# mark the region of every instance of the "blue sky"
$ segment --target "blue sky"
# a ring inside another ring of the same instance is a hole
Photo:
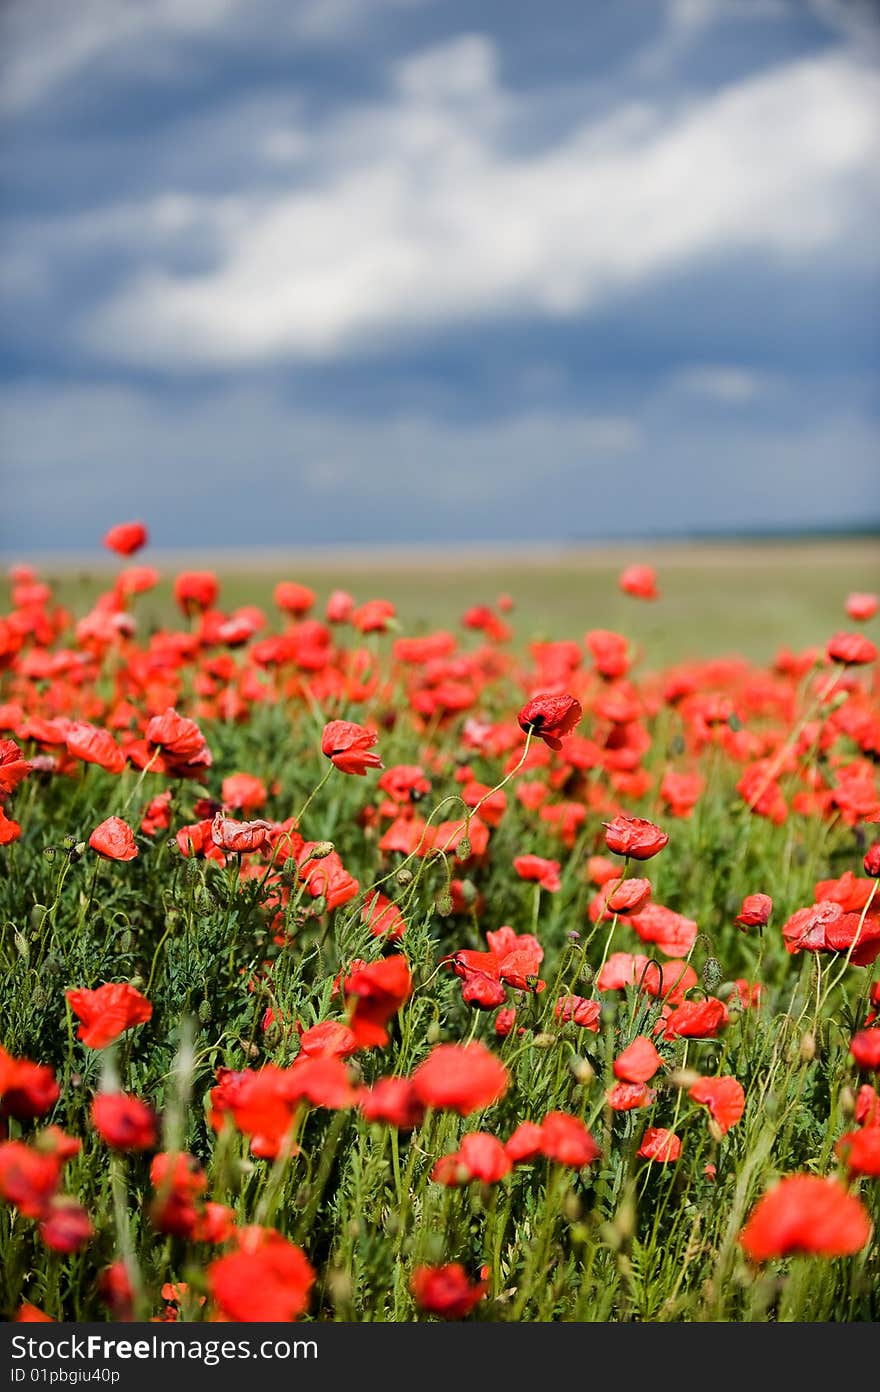
[[[96,546],[111,522],[141,517],[166,547],[558,540],[875,525],[880,521],[880,11],[867,0],[272,0],[6,0],[0,21],[0,547],[8,553]]]

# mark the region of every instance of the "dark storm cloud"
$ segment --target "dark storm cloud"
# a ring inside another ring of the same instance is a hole
[[[877,402],[878,26],[870,6],[826,0],[693,0],[482,4],[412,0],[128,0],[12,0],[3,13],[0,395],[3,548],[88,545],[117,515],[148,515],[155,540],[166,545],[529,538],[852,525],[879,517]]]

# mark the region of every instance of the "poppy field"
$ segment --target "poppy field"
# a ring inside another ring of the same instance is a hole
[[[147,529],[125,522],[104,537],[120,564],[86,608],[73,610],[31,566],[15,566],[0,630],[0,1317],[25,1321],[870,1321],[880,1319],[880,694],[874,593],[842,591],[838,626],[762,661],[731,654],[660,663],[627,633],[627,612],[663,615],[663,573],[634,563],[608,588],[607,605],[566,636],[533,640],[519,631],[517,600],[504,592],[411,632],[388,599],[279,578],[258,602],[231,606],[212,570],[182,570],[173,577],[173,616],[158,625],[141,617],[161,577],[139,557]]]

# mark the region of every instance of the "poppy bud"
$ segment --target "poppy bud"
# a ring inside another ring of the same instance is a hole
[[[210,1023],[213,1017],[213,1012],[211,1004],[209,1000],[203,998],[198,1008],[198,1019],[204,1024]]]
[[[412,883],[414,877],[412,872],[406,868],[402,868],[397,872],[396,881],[400,887],[405,887]]]
[[[332,854],[335,849],[334,843],[330,841],[322,841],[313,846],[307,859],[310,860],[318,860],[323,859]]]
[[[426,1033],[426,1042],[430,1045],[436,1044],[440,1039],[442,1035],[442,1029],[438,1021],[432,1021],[428,1027]]]
[[[436,910],[440,915],[445,917],[452,913],[453,907],[453,902],[451,896],[447,893],[440,894],[435,902]]]
[[[557,1036],[547,1032],[540,1032],[534,1036],[533,1042],[536,1047],[544,1049],[553,1047],[557,1041]]]
[[[320,895],[314,899],[312,906],[312,913],[314,917],[319,917],[326,911],[328,902],[326,896]]]
[[[578,1083],[585,1087],[589,1086],[595,1078],[595,1070],[587,1059],[574,1058],[570,1065],[572,1073]]]
[[[688,1090],[701,1080],[702,1075],[698,1071],[691,1069],[684,1068],[672,1071],[669,1075],[669,1081],[674,1087]]]
[[[711,1137],[716,1143],[720,1143],[725,1133],[714,1117],[710,1117],[707,1128]]]
[[[705,962],[702,973],[703,984],[708,992],[711,994],[720,983],[723,975],[721,965],[716,957],[709,957]]]
[[[801,1038],[799,1049],[799,1055],[801,1062],[807,1063],[813,1060],[816,1054],[816,1037],[812,1032],[808,1031]]]
[[[845,1086],[840,1091],[838,1100],[841,1112],[845,1118],[850,1118],[855,1115],[857,1102],[856,1095],[851,1087]]]
[[[574,1222],[580,1218],[583,1210],[581,1201],[576,1193],[572,1190],[568,1190],[563,1201],[563,1212],[566,1218],[570,1222]]]
[[[456,857],[459,861],[464,861],[472,854],[472,846],[469,837],[462,837],[457,846],[455,851]]]

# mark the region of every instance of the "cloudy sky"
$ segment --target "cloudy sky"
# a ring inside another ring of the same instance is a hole
[[[90,548],[113,521],[142,517],[160,546],[580,539],[848,526],[880,522],[880,7],[868,0],[274,0],[4,0],[0,19],[0,549]]]

